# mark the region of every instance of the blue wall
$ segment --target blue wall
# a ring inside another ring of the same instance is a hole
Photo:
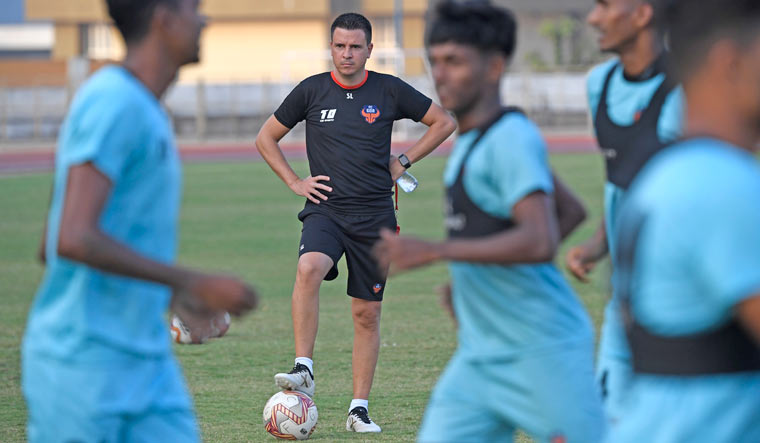
[[[25,20],[24,14],[25,10],[24,5],[24,0],[0,0],[0,24],[21,23]]]

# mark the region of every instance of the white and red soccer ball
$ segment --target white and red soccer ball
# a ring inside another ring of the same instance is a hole
[[[172,341],[182,344],[201,343],[206,340],[195,340],[191,332],[177,315],[172,315],[170,329]],[[212,334],[210,338],[216,338],[224,336],[230,327],[231,321],[229,313],[225,312],[222,314],[218,315],[211,320],[212,324],[211,326]]]
[[[317,425],[318,415],[316,404],[309,396],[300,392],[292,391],[280,391],[272,396],[267,402],[263,411],[263,422],[268,433],[279,439],[298,440],[305,440],[310,437]]]

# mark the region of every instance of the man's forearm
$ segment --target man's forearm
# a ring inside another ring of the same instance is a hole
[[[423,136],[408,150],[405,153],[411,162],[415,163],[429,154],[448,138],[451,133],[445,124],[437,122],[429,127]]]
[[[291,187],[293,183],[299,179],[298,175],[294,171],[287,161],[276,140],[270,138],[259,136],[256,140],[256,146],[262,157],[279,178],[287,185]]]
[[[513,264],[518,263],[538,263],[551,261],[556,251],[558,239],[529,226],[524,226],[511,229],[491,236],[471,239],[455,239],[449,240],[436,246],[433,253],[434,261],[440,260],[461,261],[481,263]]]
[[[456,127],[456,123],[450,115],[436,104],[431,104],[431,107],[421,121],[429,127],[423,136],[405,153],[412,163],[418,161],[426,156],[435,149],[455,131]]]
[[[586,243],[589,249],[592,253],[593,258],[596,262],[606,256],[609,251],[606,229],[605,219],[603,218],[601,221],[599,226],[591,238]]]
[[[504,231],[483,237],[471,239],[453,239],[443,243],[437,250],[442,259],[447,260],[505,264],[522,263],[539,263],[553,260],[559,241],[559,230],[553,213],[552,200],[542,192],[534,192],[521,200],[512,207],[512,217],[515,222],[515,226]]]
[[[564,240],[586,218],[586,211],[579,199],[570,190],[555,174],[553,174],[555,207],[556,211],[561,240]]]
[[[103,271],[124,276],[163,284],[173,288],[179,287],[193,275],[192,271],[151,259],[139,254],[127,246],[117,241],[97,229],[89,229],[78,233],[63,233],[59,241],[58,250],[59,255]]]

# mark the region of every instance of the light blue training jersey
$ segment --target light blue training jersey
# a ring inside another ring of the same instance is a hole
[[[516,265],[478,264],[463,262],[452,262],[449,266],[452,280],[453,301],[459,324],[459,354],[473,359],[487,359],[511,357],[518,353],[585,340],[591,340],[592,330],[589,319],[581,304],[557,268],[551,263]],[[538,191],[549,194],[553,192],[552,176],[548,164],[545,144],[537,128],[528,118],[518,113],[508,113],[492,126],[467,158],[463,182],[465,190],[472,201],[484,212],[503,218],[511,217],[514,205],[531,193]],[[444,173],[444,184],[450,187],[455,181],[466,151],[478,135],[477,129],[460,135],[455,144]]]
[[[638,322],[653,333],[666,336],[686,335],[714,330],[734,317],[736,304],[760,292],[760,166],[750,153],[716,139],[700,138],[681,142],[667,149],[651,160],[629,190],[620,213],[619,239],[631,235],[628,223],[643,218],[635,252],[631,302],[633,314]],[[610,441],[640,441],[647,434],[646,441],[739,442],[760,442],[760,372],[689,377],[643,375],[635,377],[620,432]]]
[[[171,293],[165,286],[107,273],[57,255],[57,242],[69,168],[89,161],[110,180],[112,187],[99,219],[99,227],[104,233],[139,253],[156,261],[171,263],[175,260],[178,216],[181,193],[181,168],[168,117],[153,94],[124,68],[110,65],[101,69],[84,84],[76,96],[62,128],[58,144],[54,185],[47,226],[46,271],[30,312],[23,345],[24,353],[77,362],[113,362],[117,356],[148,358],[170,356],[169,333],[164,316],[169,304]]]

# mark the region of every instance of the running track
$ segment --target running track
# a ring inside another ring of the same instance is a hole
[[[248,161],[257,161],[262,158],[252,144],[227,144],[180,144],[180,152],[183,162],[189,163],[202,162]],[[44,148],[32,149],[28,148],[22,151],[0,153],[0,175],[52,171],[54,164],[54,153],[52,148]],[[594,152],[596,148],[595,140],[591,136],[581,135],[577,136],[549,136],[545,137],[550,153],[581,153]],[[296,159],[306,157],[305,144],[282,144],[281,147],[286,157]],[[452,143],[448,140],[430,155],[447,155],[450,151]],[[411,146],[412,142],[402,143],[393,143],[392,149],[394,153],[402,152]]]

